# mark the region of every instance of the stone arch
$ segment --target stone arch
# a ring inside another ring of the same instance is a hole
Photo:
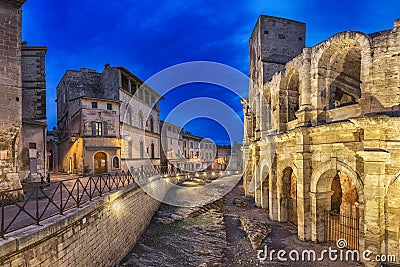
[[[94,175],[98,174],[107,173],[108,171],[108,154],[104,151],[97,151],[97,152],[93,154],[93,173]]]
[[[336,34],[324,42],[314,47],[314,56],[313,63],[317,80],[315,85],[317,92],[314,93],[315,99],[312,101],[315,107],[328,109],[357,103],[363,94],[367,91],[366,87],[370,78],[370,66],[372,62],[371,51],[371,41],[368,36],[360,32],[347,31]]]
[[[364,201],[364,196],[363,183],[359,176],[351,167],[333,157],[331,160],[319,164],[312,173],[310,190],[311,204],[312,228],[312,241],[325,241],[325,212],[332,210],[332,196],[335,192],[331,189],[337,175],[345,177],[344,182],[340,181],[342,184],[346,182],[354,186],[357,195],[357,199],[352,205],[357,206]],[[352,217],[355,216],[362,218],[363,214],[356,209],[354,211],[350,209]]]
[[[294,171],[292,167],[288,166],[283,169],[280,174],[278,182],[280,181],[278,185],[279,189],[278,194],[278,217],[279,221],[284,222],[291,222],[297,225],[297,179]]]
[[[140,109],[138,113],[139,121],[138,119],[139,124],[140,125],[138,125],[140,129],[144,129],[144,126],[143,113]]]
[[[286,96],[286,108],[287,122],[291,121],[296,119],[295,113],[299,110],[300,106],[300,96],[301,92],[300,85],[300,78],[298,69],[295,67],[291,66],[287,68],[286,81],[286,91],[287,95]]]
[[[336,159],[337,158],[332,158],[331,160],[320,163],[313,171],[311,181],[310,191],[314,193],[322,192],[321,189],[326,189],[326,191],[330,191],[329,187],[332,181],[319,181],[323,174],[329,171],[341,171],[348,175],[352,182],[356,187],[359,194],[359,201],[362,202],[364,201],[363,196],[364,198],[364,190],[363,183],[360,177],[350,166],[343,162]]]
[[[131,126],[133,125],[132,122],[132,110],[130,106],[128,106],[126,112],[125,119],[125,123]]]

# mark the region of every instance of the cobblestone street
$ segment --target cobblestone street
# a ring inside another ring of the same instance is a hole
[[[267,233],[267,237],[259,247],[263,248],[267,245],[268,251],[283,249],[288,252],[292,250],[302,251],[306,249],[314,249],[318,253],[324,249],[328,249],[328,245],[301,241],[297,239],[296,230],[292,225],[268,221],[266,211],[255,207],[252,200],[243,197],[243,184],[239,183],[231,192],[226,195],[224,199],[200,208],[182,208],[174,207],[163,204],[158,212],[154,217],[149,227],[131,253],[121,262],[119,266],[335,266],[362,266],[361,264],[348,262],[332,262],[327,259],[319,262],[280,262],[276,260],[261,262],[257,259],[257,250],[253,249],[247,234],[243,229],[241,221],[267,223],[272,232],[256,230],[257,234]],[[255,235],[249,231],[250,235]]]

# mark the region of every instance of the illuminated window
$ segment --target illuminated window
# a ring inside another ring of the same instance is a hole
[[[102,136],[103,134],[102,123],[100,122],[96,122],[95,125],[95,135],[98,136]]]

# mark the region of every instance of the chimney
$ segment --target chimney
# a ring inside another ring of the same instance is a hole
[[[104,66],[105,69],[109,69],[110,67],[110,63],[106,63]]]

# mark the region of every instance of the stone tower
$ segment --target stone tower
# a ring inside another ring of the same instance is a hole
[[[306,27],[305,23],[287,19],[262,15],[259,17],[250,39],[249,43],[250,55],[250,78],[256,86],[260,87],[271,79],[274,73],[284,70],[286,63],[301,53],[305,45],[305,41]]]
[[[28,46],[24,41],[21,48],[21,67],[22,89],[22,130],[20,135],[19,150],[18,172],[21,179],[29,177],[40,179],[40,175],[45,175],[46,171],[46,133],[47,129],[46,118],[46,85],[45,56],[48,48],[44,46]]]
[[[0,41],[2,44],[0,47],[0,59],[1,63],[0,74],[0,93],[1,91],[0,105],[0,181],[10,181],[17,177],[18,165],[18,146],[22,120],[22,100],[21,77],[21,34],[22,12],[22,6],[25,0],[0,0]]]

